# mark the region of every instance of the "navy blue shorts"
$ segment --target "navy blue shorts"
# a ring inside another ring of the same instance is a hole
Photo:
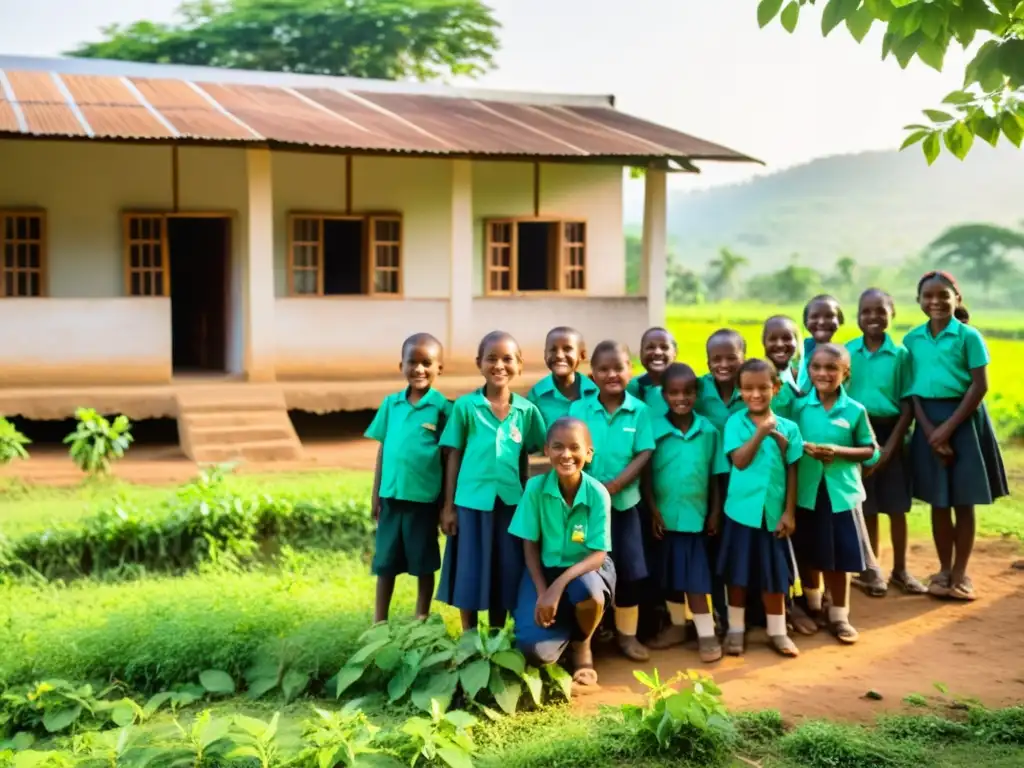
[[[1009,495],[1007,480],[999,446],[986,408],[984,403],[956,429],[949,443],[954,453],[953,465],[946,467],[932,450],[920,426],[915,428],[910,447],[914,497],[937,509],[963,505],[987,505],[999,498]],[[936,426],[947,420],[959,405],[960,400],[921,399],[920,403],[927,417]]]
[[[792,539],[800,567],[808,570],[834,572],[861,573],[865,567],[862,544],[853,510],[833,512],[823,477],[818,489],[815,509],[797,508],[796,526]]]
[[[507,532],[516,508],[497,500],[493,511],[482,511],[456,506],[458,521],[457,535],[447,538],[444,554],[437,600],[465,611],[513,610],[516,604],[520,578],[525,569],[523,541]]]
[[[644,548],[644,540],[639,507],[635,506],[623,511],[612,509],[611,516],[612,549],[611,556],[614,563],[618,581],[620,584],[644,580],[649,574]]]
[[[706,535],[702,533],[686,533],[671,531],[666,531],[662,544],[662,557],[660,565],[660,581],[662,589],[669,594],[683,593],[709,595],[712,593],[712,570],[706,548]]]
[[[570,642],[584,639],[575,620],[575,605],[592,599],[603,605],[609,605],[611,598],[611,589],[599,571],[591,571],[571,581],[563,593],[552,627],[540,627],[535,620],[535,607],[539,596],[529,572],[523,572],[519,586],[517,602],[514,612],[516,644],[530,663],[539,666],[558,662]],[[544,568],[545,577],[549,585],[565,571],[561,568]]]
[[[440,555],[438,527],[439,506],[436,502],[426,503],[389,499],[380,499],[381,509],[375,537],[375,550],[372,563],[372,574],[380,576],[393,576],[406,573],[416,576],[432,576],[440,566]]]
[[[788,594],[793,578],[787,541],[767,529],[763,520],[761,528],[748,527],[725,516],[720,545],[717,570],[727,586],[761,590],[765,594]]]

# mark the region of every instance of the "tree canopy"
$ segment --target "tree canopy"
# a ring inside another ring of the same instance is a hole
[[[499,26],[490,8],[479,0],[187,0],[178,7],[178,21],[166,24],[147,21],[104,27],[102,41],[82,45],[67,55],[79,57],[358,77],[429,80],[451,75],[475,76],[489,69],[498,46],[496,31]]]
[[[760,0],[756,11],[762,28],[778,18],[783,27],[791,33],[810,5],[822,8],[820,23],[823,36],[827,36],[842,24],[857,42],[862,42],[876,23],[885,27],[881,45],[882,58],[894,57],[903,69],[915,58],[941,72],[945,55],[953,43],[966,48],[977,40],[985,40],[965,70],[962,89],[948,94],[941,109],[928,109],[923,112],[928,122],[906,126],[908,133],[902,149],[920,143],[929,165],[935,161],[943,147],[960,159],[965,159],[977,136],[995,147],[1002,136],[1019,148],[1024,138],[1024,0]]]
[[[961,271],[965,278],[980,283],[987,296],[997,281],[1019,280],[1020,274],[1015,264],[1008,256],[1015,251],[1024,252],[1024,233],[995,225],[980,223],[969,223],[950,227],[927,247],[926,253],[936,258],[941,266]]]

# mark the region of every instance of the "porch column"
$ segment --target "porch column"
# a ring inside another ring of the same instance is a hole
[[[270,150],[265,149],[246,149],[248,204],[248,247],[243,270],[243,359],[246,380],[263,382],[275,380],[275,360],[276,352],[274,316],[275,302],[273,221],[274,217]]]
[[[446,351],[450,357],[462,360],[473,357],[474,330],[472,326],[473,279],[473,244],[472,163],[468,160],[452,160],[451,211],[451,234],[448,324]]]
[[[642,289],[648,303],[648,326],[662,326],[665,322],[666,299],[667,239],[667,174],[664,170],[648,168],[645,175],[645,199],[643,219],[643,249],[641,273]]]

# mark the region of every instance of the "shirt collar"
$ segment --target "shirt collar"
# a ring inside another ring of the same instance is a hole
[[[511,409],[522,411],[528,410],[532,405],[527,399],[515,393],[511,393],[510,404]],[[485,408],[490,409],[491,405],[484,393],[484,386],[474,392],[474,405],[478,408]]]
[[[837,399],[833,406],[831,413],[844,408],[849,404],[850,399],[846,393],[845,387],[840,386]],[[823,407],[816,389],[812,388],[807,397],[808,404],[816,406]]]
[[[425,393],[418,402],[414,404],[409,401],[408,397],[411,389],[408,386],[402,395],[401,400],[414,409],[420,409],[429,406],[441,407],[448,399],[437,390],[432,387]]]
[[[553,379],[553,374],[549,374],[536,383],[534,390],[535,394],[539,396],[551,393],[555,393],[560,396],[565,397],[557,388]],[[577,371],[576,376],[580,397],[585,397],[597,391],[597,385],[587,376]]]
[[[670,435],[681,438],[688,441],[693,439],[708,427],[710,423],[706,418],[701,415],[694,412],[694,418],[688,430],[684,433],[672,423],[667,415],[663,416],[657,420],[656,431],[656,439]]]
[[[564,502],[564,498],[560,488],[557,473],[552,468],[546,474],[542,490],[545,495],[552,497]],[[572,509],[582,505],[587,505],[589,494],[587,479],[585,474],[581,476],[581,482],[571,505],[569,505]]]
[[[616,412],[623,410],[630,412],[635,411],[638,405],[642,404],[640,400],[626,391],[625,397],[621,406]],[[587,398],[588,406],[592,412],[607,412],[603,404],[597,395]]]
[[[848,349],[854,353],[861,353],[866,355],[879,354],[887,354],[896,355],[898,350],[897,346],[888,333],[883,336],[883,341],[879,348],[873,353],[868,350],[863,336],[857,338],[851,341],[848,345]]]
[[[742,398],[738,386],[735,386],[727,404],[720,396],[713,374],[709,373],[702,376],[702,382],[703,388],[709,395],[730,406]]]
[[[945,329],[942,330],[935,338],[939,338],[948,335],[959,335],[963,324],[957,319],[957,318],[952,317]],[[926,323],[925,328],[926,333],[930,336],[929,328]]]

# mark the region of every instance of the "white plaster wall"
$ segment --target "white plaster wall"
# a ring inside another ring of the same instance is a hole
[[[67,298],[63,299],[23,298],[0,300],[0,326],[10,330],[0,336],[0,384],[50,384],[79,385],[93,383],[162,383],[170,380],[171,371],[170,300],[163,298]]]
[[[543,367],[543,347],[547,332],[553,327],[568,324],[582,332],[590,349],[603,339],[614,339],[627,344],[633,352],[637,351],[641,335],[647,327],[647,300],[642,297],[597,298],[569,297],[544,298],[528,296],[518,297],[475,298],[473,302],[473,324],[481,337],[491,330],[502,330],[512,334],[522,349],[526,365],[531,368]],[[461,354],[476,354],[474,350],[461,350]]]
[[[352,161],[352,213],[401,213],[403,222],[404,293],[407,298],[448,298],[449,280],[451,229],[451,162],[445,159],[356,156]],[[287,214],[299,212],[345,213],[345,160],[344,156],[316,155],[278,152],[273,154],[273,174],[275,214],[275,285],[277,297],[287,296]],[[364,300],[355,296],[352,301]]]
[[[412,299],[324,298],[278,298],[275,308],[276,345],[277,351],[276,370],[279,379],[315,379],[350,378],[396,370],[401,358],[401,344],[409,335],[419,332],[431,333],[444,343],[447,336],[447,299]]]
[[[595,296],[622,296],[625,292],[625,248],[623,231],[622,169],[615,166],[593,166],[569,164],[542,164],[540,170],[539,215],[581,219],[587,222],[587,294]],[[474,254],[474,296],[482,296],[484,283],[484,220],[508,216],[532,216],[534,203],[533,186],[534,172],[532,163],[498,162],[473,162]]]

